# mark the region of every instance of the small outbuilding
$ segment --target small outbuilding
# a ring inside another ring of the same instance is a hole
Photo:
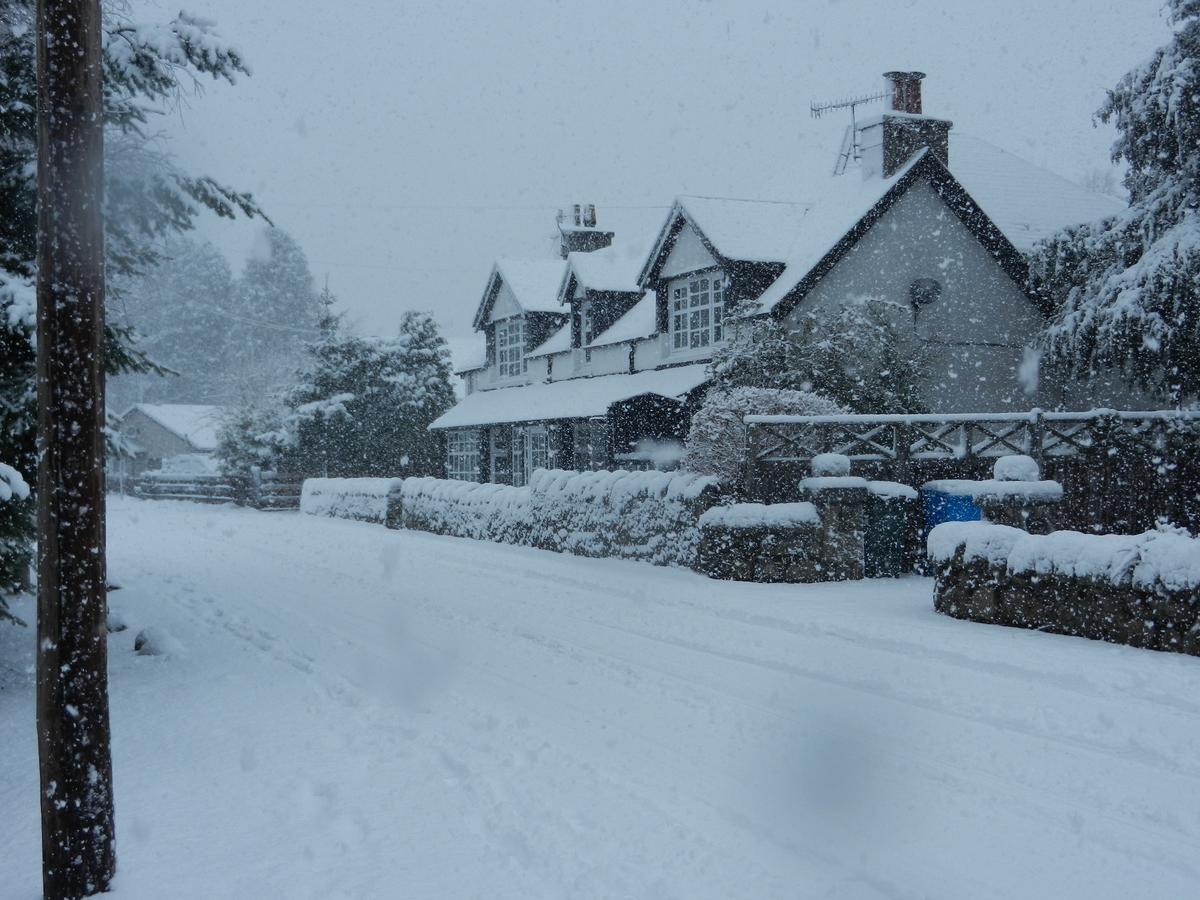
[[[220,406],[188,404],[157,404],[137,403],[118,417],[117,431],[134,454],[114,461],[110,474],[118,478],[135,477],[146,471],[174,467],[183,470],[207,471],[212,469],[212,455],[217,446],[217,432],[224,410]]]

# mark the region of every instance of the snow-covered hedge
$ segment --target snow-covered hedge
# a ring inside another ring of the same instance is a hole
[[[300,501],[301,513],[351,519],[370,522],[387,523],[389,508],[389,496],[398,491],[403,483],[403,479],[379,478],[309,478],[304,481]]]
[[[935,607],[943,613],[977,621],[1029,627],[1152,648],[1200,655],[1200,540],[1182,531],[1163,529],[1136,535],[1093,535],[1068,530],[1037,536],[1016,528],[985,522],[952,522],[936,526],[928,537],[928,554],[936,569]]]
[[[400,493],[400,527],[474,539],[520,544],[528,543],[529,511],[529,488],[426,477],[405,478]]]
[[[401,526],[438,533],[524,545],[588,556],[638,559],[661,565],[693,565],[699,538],[698,520],[704,511],[719,501],[718,479],[687,472],[657,472],[537,470],[525,488],[430,478],[406,478],[401,491]]]

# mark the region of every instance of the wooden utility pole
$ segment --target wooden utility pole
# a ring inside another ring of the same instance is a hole
[[[103,351],[104,262],[101,25],[99,0],[37,0],[38,137],[38,307],[37,322],[38,476],[38,576],[37,724],[40,762],[44,897],[48,900],[73,900],[107,890],[115,870],[111,755],[107,690]]]

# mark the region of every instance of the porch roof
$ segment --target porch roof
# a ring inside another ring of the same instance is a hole
[[[430,429],[461,428],[497,424],[597,417],[606,415],[610,407],[615,403],[645,394],[653,394],[678,401],[708,379],[706,363],[685,366],[641,372],[572,379],[526,386],[474,392],[432,423]]]

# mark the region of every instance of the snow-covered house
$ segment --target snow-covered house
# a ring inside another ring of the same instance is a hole
[[[222,407],[207,405],[137,403],[118,417],[117,431],[135,451],[132,458],[119,460],[114,474],[118,476],[136,476],[146,471],[172,467],[200,471],[211,468],[211,457],[218,444],[217,433],[223,411]]]
[[[919,73],[894,72],[891,109],[859,124],[851,137],[853,163],[843,174],[810,178],[796,187],[806,202],[757,201],[696,196],[678,197],[644,255],[604,237],[573,253],[564,242],[563,260],[533,264],[543,280],[524,298],[506,305],[502,262],[493,272],[475,323],[487,336],[487,363],[466,374],[468,396],[431,426],[448,432],[448,470],[452,477],[521,483],[538,466],[587,468],[652,461],[681,439],[706,383],[707,364],[736,317],[771,316],[792,325],[808,310],[867,296],[894,301],[910,312],[901,326],[926,345],[933,362],[922,395],[933,412],[993,411],[1019,407],[1121,403],[1099,387],[1057,384],[1038,378],[1031,346],[1044,321],[1045,303],[1027,290],[1025,253],[1040,239],[1066,226],[1105,217],[1121,209],[1118,201],[1091,192],[981,140],[953,133],[950,122],[921,114]],[[526,318],[521,362],[497,349],[515,344],[492,333],[498,323]],[[557,270],[557,291],[547,288]]]

